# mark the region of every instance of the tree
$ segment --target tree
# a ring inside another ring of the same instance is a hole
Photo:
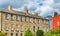
[[[52,30],[49,32],[43,35],[46,36],[60,36],[60,28],[56,29],[58,30]]]
[[[59,34],[60,32],[60,26],[57,31]]]
[[[29,30],[31,29],[27,29],[24,34],[24,36],[33,36],[33,33]]]
[[[7,36],[5,33],[1,32],[0,31],[0,36]]]
[[[56,36],[60,36],[60,34],[56,34]]]
[[[51,29],[50,34],[57,34],[57,30],[52,30]]]
[[[44,33],[43,30],[37,30],[36,35],[37,36],[43,36]]]

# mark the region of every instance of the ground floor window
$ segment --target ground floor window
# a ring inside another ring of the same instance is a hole
[[[16,36],[18,36],[18,33],[16,33]]]
[[[13,33],[11,33],[11,36],[13,36]]]
[[[7,33],[5,33],[6,35],[7,36]]]
[[[33,26],[33,30],[35,33],[35,26]]]
[[[22,34],[21,32],[20,36],[24,35]]]
[[[39,26],[38,29],[39,31]]]

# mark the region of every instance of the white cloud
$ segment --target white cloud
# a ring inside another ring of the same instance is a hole
[[[39,5],[35,11],[36,12],[38,12],[39,10],[40,14],[38,15],[43,16],[46,14],[49,14],[53,12],[54,11],[53,4],[54,4],[53,0],[47,0],[43,1],[43,3],[44,5],[40,7]]]
[[[56,12],[58,12],[59,15],[60,11],[60,0],[54,0],[53,8],[54,8]]]
[[[54,3],[54,8],[56,9],[60,9],[60,2],[56,3]]]
[[[60,9],[60,2],[59,2],[60,0],[58,0],[56,1],[56,0],[0,0],[0,5],[11,4],[13,5],[13,10],[22,11],[24,10],[24,8],[26,6],[28,7],[28,9],[30,9],[30,11],[33,13],[33,12],[37,12],[37,13],[40,12],[40,14],[38,14],[42,16],[46,14],[49,14],[52,13],[54,11],[54,9]],[[42,3],[42,6],[38,4]],[[33,11],[31,11],[31,7]],[[15,7],[17,7],[16,9]],[[35,10],[33,8],[35,8]],[[33,8],[32,7],[33,7]]]
[[[43,3],[46,5],[51,5],[55,2],[52,0],[45,0]]]
[[[40,14],[41,16],[47,14],[52,12],[50,11],[53,11],[52,5],[51,8],[49,5],[53,4],[53,0],[47,0],[43,1],[44,6],[40,7],[37,2],[38,1],[40,0],[29,0],[25,2],[29,2],[25,4],[24,3],[23,7],[27,6],[29,10],[32,6],[33,7],[38,8],[34,11],[30,11],[33,12],[42,12]],[[20,8],[17,9],[20,10]]]
[[[46,14],[48,14],[52,13],[53,9],[52,7],[48,6],[44,6],[40,7],[37,7],[36,11],[34,12],[40,11],[40,14],[38,15],[42,16]]]
[[[13,8],[13,10],[20,11],[24,11],[24,7],[20,7],[22,8],[16,8],[18,9]]]

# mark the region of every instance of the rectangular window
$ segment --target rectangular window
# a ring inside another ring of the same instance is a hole
[[[14,30],[14,24],[9,25],[11,26],[11,30]]]
[[[49,24],[49,21],[47,21],[47,24]]]
[[[5,19],[8,19],[8,13],[5,14]]]
[[[29,17],[29,21],[30,23],[30,19]]]
[[[25,17],[25,21],[26,23],[26,18],[28,17]]]
[[[30,18],[28,17],[26,17],[26,21],[29,22],[30,22]]]
[[[7,36],[7,33],[5,33],[6,35]]]
[[[23,35],[21,32],[21,36]]]
[[[11,14],[11,20],[13,20],[13,14]]]
[[[33,22],[33,18],[30,18],[30,22]]]
[[[16,33],[16,36],[18,36],[18,33]]]
[[[24,31],[23,30],[23,27],[24,29],[23,25],[20,25],[20,30]]]
[[[29,22],[29,18],[27,17],[25,17],[25,21],[28,22]]]
[[[13,33],[11,33],[11,36],[13,36]]]
[[[46,20],[44,20],[44,24],[46,24]]]
[[[20,19],[22,23],[22,16],[20,16]]]
[[[16,30],[18,30],[18,26],[20,25],[16,24]]]
[[[39,18],[38,20],[38,25],[39,23]]]
[[[41,23],[45,21],[42,21],[42,19],[39,19],[39,24],[43,24]]]
[[[39,25],[41,21],[39,18]]]
[[[48,26],[46,30],[48,33],[49,29]]]
[[[30,21],[31,23],[31,19],[30,17]]]
[[[9,28],[9,24],[5,24],[4,27],[4,28],[7,32]]]
[[[33,18],[33,23],[36,23],[36,18]]]
[[[38,29],[39,31],[39,26]]]
[[[33,26],[33,30],[35,33],[35,26]]]
[[[38,21],[38,25],[39,23],[39,19],[37,19]]]
[[[33,18],[33,23],[35,23],[35,18]]]
[[[23,15],[22,17],[22,21],[25,21],[25,17]]]
[[[18,15],[16,15],[16,20],[18,20]]]

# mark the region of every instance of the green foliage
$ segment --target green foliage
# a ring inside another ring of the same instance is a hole
[[[24,34],[24,36],[33,36],[33,33],[29,30],[31,29],[27,29]]]
[[[7,36],[5,33],[1,32],[0,31],[0,36]]]
[[[57,30],[52,30],[51,29],[50,34],[57,34],[58,33]]]
[[[56,36],[60,36],[60,34],[56,34]]]
[[[37,36],[43,36],[44,32],[41,30],[37,30],[36,35]]]
[[[56,29],[58,30],[52,30],[49,32],[44,34],[44,36],[60,36],[60,28]]]
[[[60,28],[58,28],[57,33],[60,33]]]

